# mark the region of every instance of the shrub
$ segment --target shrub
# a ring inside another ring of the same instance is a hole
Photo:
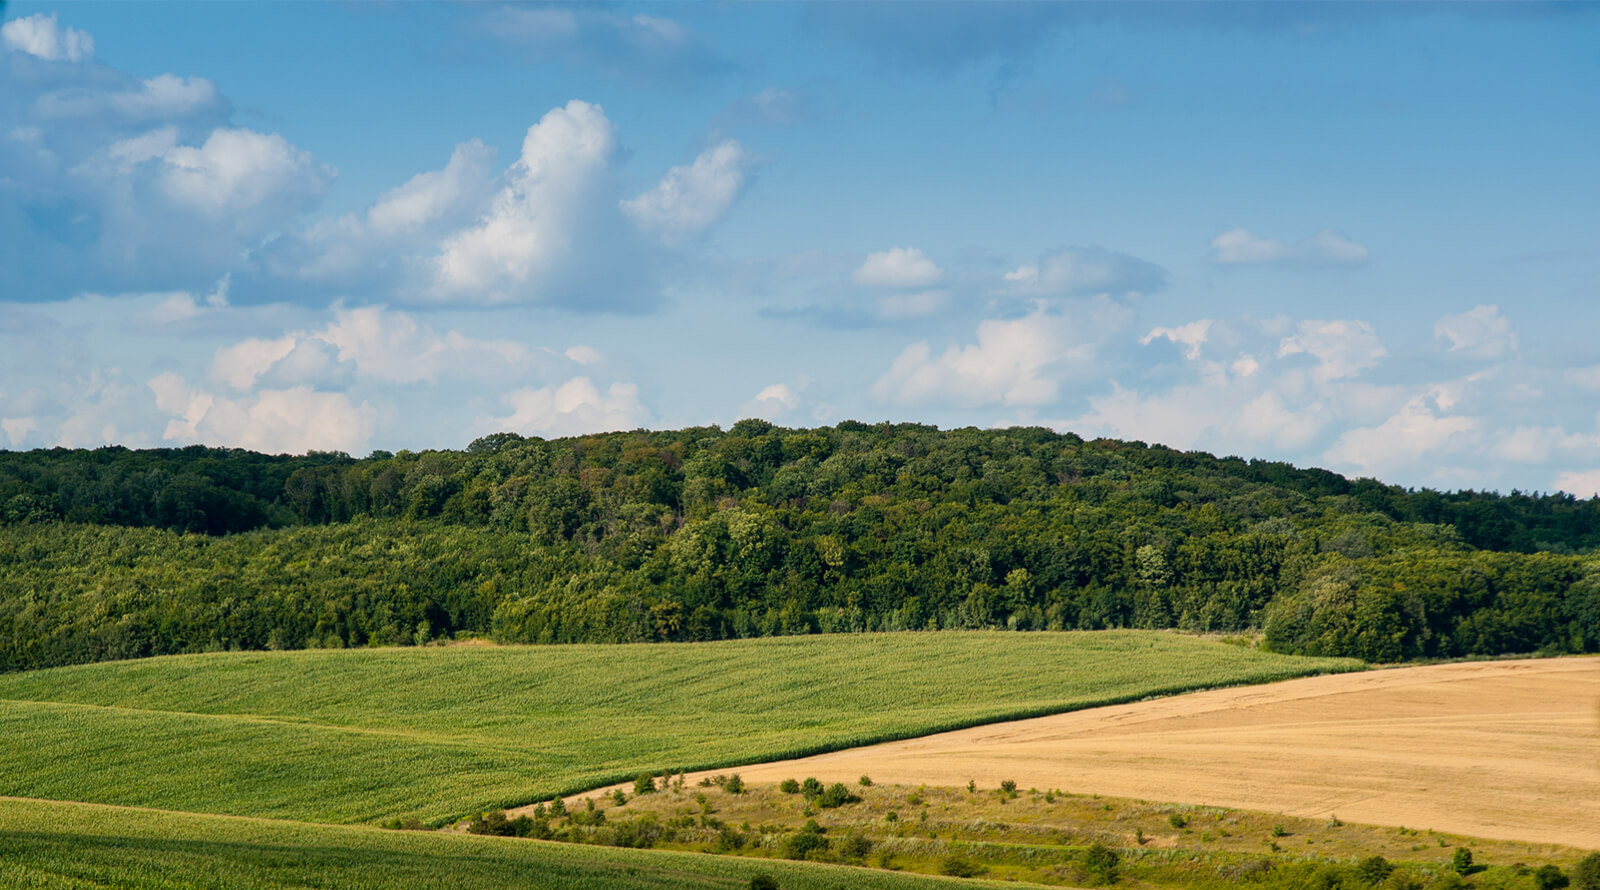
[[[975,793],[976,789],[976,785],[975,780],[969,780],[967,786],[967,790],[971,793]]]
[[[818,806],[824,808],[835,808],[847,804],[860,802],[860,797],[851,793],[848,787],[841,783],[834,783],[815,799]]]
[[[1010,778],[1000,783],[1000,790],[1008,795],[1015,795],[1017,788],[1016,782]]]
[[[640,773],[637,777],[634,783],[634,795],[638,795],[654,793],[657,789],[653,774],[649,773]]]
[[[1534,871],[1533,875],[1535,887],[1539,890],[1560,890],[1569,886],[1570,881],[1567,875],[1558,867],[1548,863]]]
[[[874,784],[870,777],[866,775],[862,775],[857,782],[863,787],[870,787]]]
[[[842,838],[837,848],[838,854],[843,858],[853,860],[862,860],[871,852],[874,842],[858,832],[852,831]]]
[[[1283,824],[1278,823],[1273,826],[1271,833],[1272,837],[1277,838],[1288,836],[1288,833]]]
[[[1093,878],[1104,883],[1115,883],[1117,879],[1117,872],[1120,859],[1117,853],[1099,842],[1095,842],[1085,852],[1083,860],[1083,867]]]
[[[729,776],[724,784],[725,790],[731,794],[742,794],[745,789],[745,785],[740,775],[736,773]]]
[[[1360,861],[1356,867],[1356,873],[1366,883],[1375,885],[1387,878],[1396,867],[1381,856],[1374,855]]]
[[[801,785],[800,791],[808,798],[816,797],[823,792],[824,786],[814,777],[808,777]]]
[[[1188,823],[1187,818],[1183,815],[1178,813],[1172,813],[1169,817],[1168,821],[1172,828],[1177,829],[1182,829],[1186,827]]]
[[[779,886],[775,879],[768,875],[763,873],[752,876],[749,885],[749,890],[779,890]]]
[[[1591,853],[1578,862],[1572,872],[1571,885],[1577,890],[1600,890],[1600,853]]]
[[[803,828],[786,839],[784,847],[784,856],[789,859],[804,860],[813,852],[827,851],[830,842],[823,835],[824,830],[813,820],[809,820]]]
[[[614,802],[618,807],[626,804],[627,798],[624,792],[620,789],[614,789],[611,795]]]
[[[975,877],[982,874],[986,871],[985,867],[963,857],[958,854],[952,853],[942,860],[940,866],[940,873],[949,876],[965,878]]]
[[[796,794],[800,792],[800,785],[798,781],[792,778],[789,778],[782,781],[779,785],[779,789],[782,793],[789,794]]]
[[[550,802],[549,809],[549,813],[552,818],[557,818],[564,817],[567,813],[566,806],[562,797],[556,797]],[[591,799],[589,802],[590,808],[594,807]]]
[[[1473,855],[1470,849],[1463,847],[1456,848],[1452,857],[1452,867],[1457,874],[1465,876],[1474,873]]]

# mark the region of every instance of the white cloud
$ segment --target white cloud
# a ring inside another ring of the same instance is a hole
[[[447,164],[442,170],[424,172],[413,177],[405,183],[381,194],[367,213],[367,223],[377,234],[388,235],[415,230],[450,214],[462,205],[479,206],[488,193],[496,151],[475,139],[456,145]]]
[[[1185,357],[1193,361],[1199,357],[1201,346],[1205,343],[1213,321],[1209,319],[1200,319],[1174,328],[1164,327],[1156,327],[1141,338],[1140,345],[1146,345],[1158,338],[1166,339],[1173,343],[1185,346]]]
[[[490,377],[526,363],[530,354],[522,344],[511,341],[477,339],[457,330],[440,333],[420,324],[411,315],[378,307],[337,310],[335,321],[312,336],[337,348],[338,360],[353,362],[361,376],[392,383],[434,382],[444,375],[472,377]]]
[[[1480,305],[1465,313],[1444,316],[1434,326],[1435,337],[1450,340],[1449,351],[1480,359],[1498,359],[1516,350],[1519,341],[1509,320],[1499,314],[1498,306],[1493,305]]]
[[[739,410],[739,418],[758,418],[777,423],[787,417],[798,407],[800,400],[799,390],[784,383],[778,383],[764,387],[749,401],[743,404]],[[804,388],[803,382],[800,388]]]
[[[26,53],[47,61],[63,61],[78,62],[93,56],[95,40],[87,33],[70,27],[60,28],[56,13],[46,15],[41,13],[5,22],[0,28],[0,41],[7,49]]]
[[[211,366],[211,376],[221,380],[237,390],[247,390],[253,387],[258,379],[295,349],[298,338],[290,336],[269,340],[251,338],[217,350]]]
[[[278,390],[265,390],[233,400],[188,386],[178,375],[170,372],[156,376],[147,384],[156,397],[158,410],[177,416],[170,420],[162,436],[167,441],[243,448],[269,453],[303,453],[309,450],[330,450],[358,453],[364,451],[376,427],[377,412],[365,402],[355,406],[345,394],[321,393],[304,386]]]
[[[1387,353],[1373,327],[1365,321],[1345,320],[1305,321],[1298,324],[1298,333],[1283,339],[1279,345],[1278,356],[1283,357],[1304,353],[1313,356],[1319,362],[1312,375],[1320,381],[1344,379],[1376,366]]]
[[[590,346],[579,344],[568,348],[564,353],[565,357],[574,362],[581,365],[588,365],[597,364],[604,361],[605,357],[600,351]]]
[[[1097,247],[1068,247],[1042,256],[1035,262],[1022,265],[1003,276],[1008,292],[1033,296],[1150,293],[1165,287],[1166,273],[1161,267],[1127,254],[1113,252]]]
[[[337,174],[331,167],[316,164],[309,153],[296,148],[278,134],[264,134],[244,129],[217,129],[200,147],[174,146],[163,152],[161,180],[164,190],[174,202],[193,208],[213,219],[239,214],[272,203],[288,202],[300,206],[323,193]]]
[[[1437,389],[1411,398],[1401,410],[1376,427],[1355,428],[1345,431],[1323,455],[1335,464],[1353,467],[1363,473],[1381,475],[1413,465],[1424,458],[1445,451],[1471,447],[1477,440],[1483,423],[1476,417],[1442,415],[1434,410],[1447,411],[1455,398]]]
[[[944,272],[919,249],[911,247],[893,247],[886,251],[870,254],[851,276],[852,281],[859,286],[885,288],[912,288],[928,286],[938,281]]]
[[[738,141],[727,140],[701,153],[691,165],[672,167],[655,187],[631,199],[621,201],[619,207],[640,229],[657,237],[667,246],[678,246],[704,231],[724,215],[736,199],[745,181],[749,157]]]
[[[599,106],[573,99],[563,107],[551,110],[527,130],[519,160],[506,172],[506,184],[495,196],[487,213],[477,224],[446,239],[432,265],[432,295],[437,299],[487,303],[502,303],[541,297],[541,279],[573,251],[571,233],[584,201],[607,164],[615,145],[614,128]]]
[[[1354,266],[1364,264],[1368,259],[1367,248],[1332,230],[1323,230],[1295,245],[1257,236],[1241,227],[1220,234],[1212,239],[1213,259],[1221,264],[1268,264],[1314,266]]]
[[[130,123],[171,120],[205,114],[222,114],[229,106],[212,81],[199,77],[182,77],[168,73],[114,88],[75,86],[43,94],[33,103],[32,114],[37,119],[55,122],[74,120],[102,122],[108,119]]]
[[[1600,469],[1595,470],[1562,472],[1556,479],[1554,485],[1557,490],[1569,493],[1579,498],[1586,499],[1600,496]]]
[[[1083,361],[1094,352],[1091,345],[1066,346],[1062,320],[1037,312],[1025,318],[1014,320],[986,320],[977,327],[977,343],[965,346],[952,345],[937,357],[926,340],[906,348],[870,389],[879,400],[901,404],[937,403],[970,406],[987,405],[1032,406],[1050,403],[1057,397],[1057,383],[1049,368],[1062,362]]]
[[[650,416],[639,400],[637,386],[631,383],[613,383],[602,393],[588,377],[576,377],[556,386],[517,390],[504,397],[513,412],[506,417],[492,418],[482,424],[484,431],[509,431],[546,438],[639,428]]]
[[[38,432],[38,425],[35,419],[31,417],[16,417],[14,418],[0,418],[0,431],[4,432],[10,444],[13,449],[20,449],[30,433]]]

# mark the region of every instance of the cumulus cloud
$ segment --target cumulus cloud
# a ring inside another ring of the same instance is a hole
[[[5,22],[0,28],[0,43],[9,50],[25,53],[46,61],[80,62],[93,56],[95,42],[90,34],[73,28],[60,26],[55,12],[47,15],[41,13]]]
[[[178,374],[166,372],[148,381],[158,409],[173,416],[162,433],[165,440],[178,443],[197,443],[249,449],[271,453],[303,453],[309,450],[329,450],[362,453],[376,429],[377,411],[367,403],[353,404],[345,394],[316,392],[306,385],[280,390],[265,390],[237,398],[222,397],[188,385]]]
[[[740,193],[750,161],[748,154],[736,140],[727,140],[701,153],[691,165],[672,167],[655,187],[635,197],[620,202],[621,209],[640,229],[658,238],[667,246],[677,246],[706,230],[726,213]]]
[[[1352,429],[1343,432],[1324,456],[1334,463],[1353,467],[1365,474],[1390,474],[1449,448],[1468,448],[1476,443],[1483,424],[1479,418],[1446,414],[1454,400],[1435,389],[1409,399],[1401,410],[1377,426]]]
[[[1448,350],[1470,358],[1492,360],[1501,358],[1516,350],[1518,339],[1509,320],[1499,314],[1498,306],[1492,305],[1480,305],[1465,313],[1444,316],[1435,324],[1434,333],[1437,339],[1447,339],[1450,343]]]
[[[542,297],[546,279],[573,249],[572,235],[585,199],[604,170],[615,146],[615,130],[599,105],[574,100],[549,112],[527,130],[519,159],[507,173],[504,187],[495,195],[487,215],[475,225],[448,237],[432,262],[432,294],[436,299],[482,303],[505,303]]]
[[[1561,473],[1555,480],[1554,485],[1556,489],[1584,499],[1600,497],[1600,469],[1583,471],[1570,471]]]
[[[1059,386],[1050,366],[1084,360],[1093,353],[1092,345],[1068,342],[1061,319],[1038,312],[1025,318],[1013,320],[985,320],[977,327],[977,343],[963,346],[953,344],[937,355],[926,340],[907,347],[870,389],[878,400],[899,404],[926,404],[1033,406],[1048,404],[1056,399]]]
[[[649,413],[639,400],[637,386],[631,383],[612,383],[603,393],[589,377],[575,377],[559,385],[535,389],[523,388],[508,394],[504,399],[513,412],[505,417],[490,418],[481,425],[485,431],[507,431],[549,438],[638,428],[648,421]]]
[[[1003,277],[1007,290],[1012,293],[1035,296],[1146,293],[1152,293],[1164,287],[1167,274],[1161,267],[1132,256],[1095,247],[1069,247],[1041,256],[1036,262],[1024,264],[1006,273]]]
[[[943,271],[919,249],[912,247],[893,247],[888,250],[870,254],[860,266],[855,269],[850,279],[859,286],[883,288],[909,288],[924,287],[936,283],[943,275]]]
[[[1277,265],[1334,267],[1363,265],[1368,259],[1367,248],[1332,230],[1321,230],[1309,238],[1293,245],[1269,238],[1260,237],[1243,228],[1236,228],[1216,236],[1211,242],[1214,262],[1230,265]]]
[[[103,123],[108,119],[129,124],[187,118],[211,114],[222,115],[231,107],[212,81],[201,77],[182,77],[169,73],[119,86],[77,85],[44,93],[34,102],[31,111],[35,119],[50,122],[82,120]]]
[[[1312,375],[1321,381],[1349,378],[1375,366],[1386,356],[1387,352],[1372,325],[1364,321],[1346,320],[1304,321],[1298,325],[1298,333],[1282,339],[1277,353],[1280,358],[1300,354],[1307,354],[1318,360]]]
[[[1155,327],[1140,339],[1141,345],[1147,345],[1157,339],[1164,339],[1184,347],[1186,357],[1191,360],[1198,358],[1201,346],[1205,343],[1213,322],[1211,319],[1201,319],[1176,327]]]
[[[353,362],[361,375],[385,382],[401,384],[436,381],[442,376],[484,377],[498,375],[506,369],[526,364],[531,355],[522,344],[507,340],[489,340],[472,337],[457,329],[440,333],[420,323],[410,314],[377,307],[337,310],[335,321],[313,335],[336,348],[338,360]]]
[[[800,392],[805,386],[804,381],[797,387],[792,387],[786,383],[777,383],[764,387],[750,400],[744,403],[739,409],[739,418],[760,418],[777,424],[791,415],[800,404]]]

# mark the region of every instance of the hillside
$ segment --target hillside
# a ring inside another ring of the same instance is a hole
[[[457,452],[277,457],[219,449],[0,452],[0,670],[208,650],[402,645],[470,634],[528,643],[722,639],[821,632],[919,629],[1259,628],[1276,651],[1353,656],[1378,661],[1505,652],[1600,652],[1600,499],[1407,490],[1321,471],[1032,429],[980,430],[852,423],[803,431],[744,420],[729,430],[640,431],[547,441],[497,433]]]

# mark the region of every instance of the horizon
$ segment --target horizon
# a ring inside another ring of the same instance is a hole
[[[1600,495],[1600,163],[1599,4],[1297,4],[229,5],[0,2],[0,449],[214,446],[282,453],[456,449],[497,430],[541,437],[722,425],[750,416],[795,429],[868,416],[945,428],[1026,426],[1319,469],[1413,489]]]

